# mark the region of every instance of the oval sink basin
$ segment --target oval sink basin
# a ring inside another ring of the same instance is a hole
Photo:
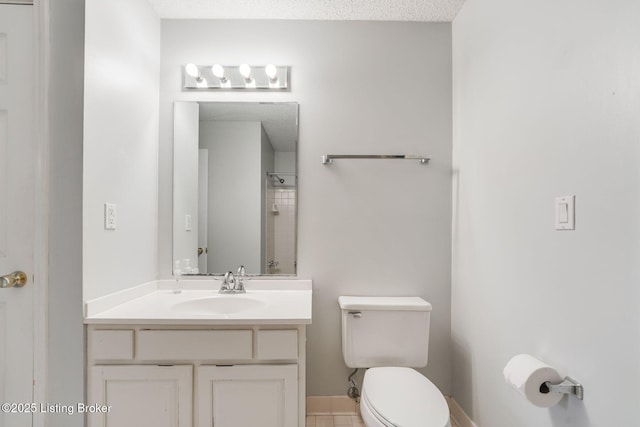
[[[231,314],[253,310],[262,309],[267,304],[263,301],[244,296],[233,295],[227,296],[218,296],[203,298],[181,302],[174,305],[172,310],[187,314]]]

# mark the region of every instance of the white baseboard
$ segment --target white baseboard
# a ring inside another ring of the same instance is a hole
[[[445,396],[447,402],[449,406],[450,411],[452,420],[460,427],[478,427],[464,411],[456,401],[450,396]]]

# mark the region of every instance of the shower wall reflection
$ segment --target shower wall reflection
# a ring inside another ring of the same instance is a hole
[[[281,172],[276,174],[268,174],[266,180],[266,203],[265,207],[266,217],[266,274],[295,274],[296,270],[296,211],[297,207],[296,192],[296,186],[290,183],[295,180],[295,176],[286,176],[294,174],[285,174]]]

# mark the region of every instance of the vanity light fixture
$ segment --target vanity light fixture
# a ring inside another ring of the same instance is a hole
[[[222,65],[223,64],[206,65],[186,64],[183,68],[183,88],[186,90],[208,90],[215,89],[232,90],[236,89],[261,90],[267,89],[272,90],[288,90],[288,83],[289,67],[285,66],[278,66],[273,64],[263,65],[256,65],[242,64],[238,66]]]
[[[212,73],[215,77],[219,79],[220,82],[224,84],[229,80],[226,76],[225,69],[220,64],[216,64],[211,67]]]
[[[239,71],[242,76],[247,84],[251,83],[252,79],[251,74],[251,67],[247,64],[241,64],[239,68]]]
[[[272,84],[277,82],[278,78],[276,65],[272,64],[267,64],[265,67],[265,72],[267,76]]]
[[[190,63],[185,66],[185,71],[187,75],[194,79],[198,82],[201,82],[203,79],[198,67],[194,64]]]

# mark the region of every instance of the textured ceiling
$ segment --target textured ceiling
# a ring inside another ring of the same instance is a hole
[[[161,18],[172,19],[290,19],[313,20],[366,20],[389,21],[451,22],[463,4],[465,0],[149,0]]]

